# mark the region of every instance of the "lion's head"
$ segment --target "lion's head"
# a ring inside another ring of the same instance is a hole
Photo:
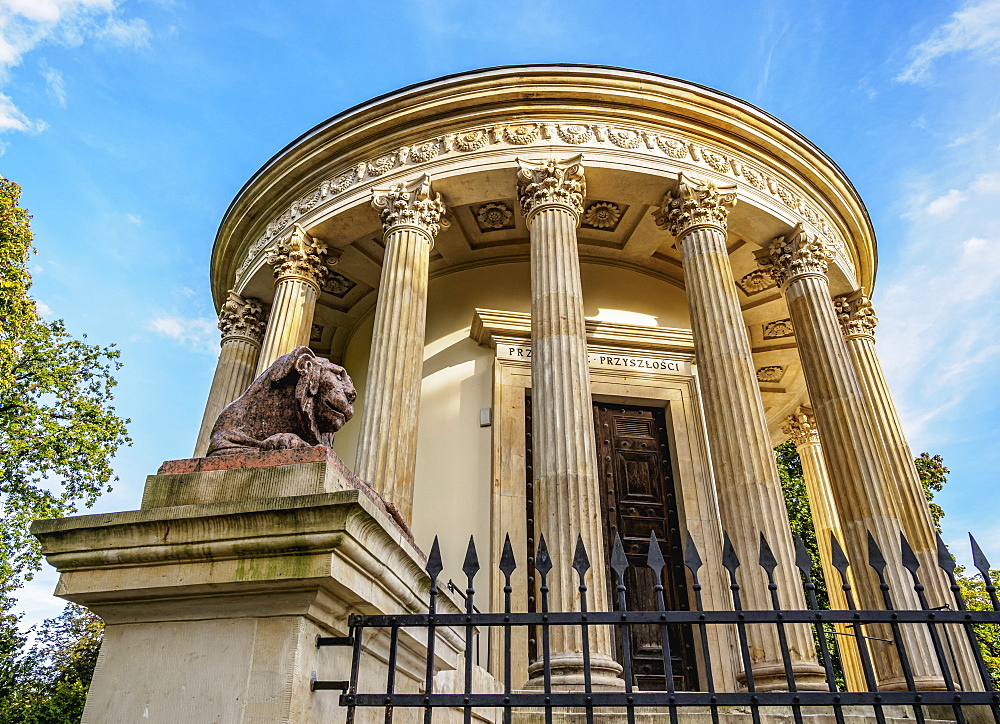
[[[343,367],[323,358],[317,357],[308,347],[299,347],[290,354],[290,361],[298,375],[294,395],[301,409],[304,421],[320,444],[331,445],[335,434],[354,414],[353,403],[357,396],[352,380]]]

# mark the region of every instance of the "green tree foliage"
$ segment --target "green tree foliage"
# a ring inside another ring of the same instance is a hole
[[[8,724],[60,724],[80,721],[98,655],[103,627],[101,620],[85,608],[70,603],[59,617],[44,621],[35,632],[34,644],[26,650],[26,636],[18,631],[15,618],[7,614],[0,624],[0,645],[4,663],[0,668],[0,720]]]
[[[943,458],[939,455],[930,456],[928,452],[922,452],[914,461],[918,473],[924,489],[925,494],[935,526],[937,532],[942,533],[940,522],[945,515],[943,509],[933,501],[935,494],[941,491],[947,481],[947,476],[951,471],[944,465]]]
[[[59,517],[75,512],[79,503],[89,506],[108,488],[113,476],[110,460],[120,445],[131,442],[126,433],[126,421],[117,416],[111,404],[119,353],[113,346],[101,347],[71,337],[61,320],[47,322],[40,318],[28,293],[31,283],[28,261],[33,250],[28,212],[18,206],[21,188],[6,179],[0,179],[0,348],[0,587],[8,594],[37,569],[41,558],[35,541],[27,531],[33,519]]]
[[[45,621],[34,633],[33,642],[18,627],[19,617],[13,613],[15,591],[40,567],[40,550],[28,530],[31,520],[71,515],[80,503],[89,507],[112,482],[111,458],[122,444],[131,444],[123,421],[111,405],[119,352],[112,346],[91,345],[70,335],[61,320],[43,321],[29,293],[31,283],[28,262],[33,250],[28,211],[19,207],[20,187],[0,177],[0,721],[10,724],[54,724],[80,721],[104,626],[94,614],[71,603],[58,618]]]

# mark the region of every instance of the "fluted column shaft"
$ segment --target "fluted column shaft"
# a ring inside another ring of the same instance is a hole
[[[878,578],[868,564],[868,536],[870,532],[887,559],[886,576],[896,608],[920,608],[908,572],[900,565],[900,524],[886,484],[886,472],[870,417],[833,307],[826,270],[834,253],[819,239],[797,227],[789,235],[775,239],[761,260],[777,277],[786,298],[808,392],[818,424],[826,463],[853,573],[858,584],[856,592],[859,608],[884,609]],[[925,689],[942,687],[926,630],[903,627],[903,636],[917,686]],[[872,653],[880,686],[887,689],[906,688],[895,647],[872,642]]]
[[[874,330],[878,322],[870,300],[863,291],[834,298],[834,307],[863,394],[869,408],[873,425],[884,456],[887,472],[886,482],[891,500],[896,507],[901,527],[921,565],[919,572],[931,608],[950,604],[954,601],[947,577],[937,564],[936,531],[922,484],[880,361],[876,351]],[[964,636],[951,636],[948,648],[953,657],[949,665],[953,676],[969,685],[978,680],[975,660]]]
[[[744,608],[771,609],[767,578],[758,561],[762,533],[779,564],[774,575],[782,607],[789,609],[806,608],[798,572],[794,565],[794,552],[784,500],[766,425],[765,415],[726,245],[726,219],[729,207],[736,202],[734,187],[721,189],[680,175],[678,194],[668,194],[655,216],[658,224],[674,233],[681,252],[698,369],[698,381],[706,417],[711,459],[718,495],[722,527],[729,536],[742,564],[739,573]],[[776,632],[769,627],[748,627],[755,685],[762,690],[787,688],[781,649]],[[815,662],[811,634],[806,626],[787,626],[788,649],[800,690],[823,687],[823,671]]]
[[[848,610],[847,595],[841,586],[839,573],[833,564],[831,534],[843,541],[843,535],[823,454],[815,419],[810,408],[800,406],[796,413],[787,419],[782,429],[793,440],[801,462],[804,480],[828,596],[832,609]],[[838,641],[841,659],[848,690],[855,691],[867,690],[858,649],[850,635],[854,632],[844,624],[836,624],[834,628],[844,635]]]
[[[402,184],[385,192],[375,192],[373,203],[381,213],[384,231],[385,253],[381,274],[363,408],[356,471],[361,478],[372,483],[384,499],[398,508],[403,519],[409,522],[412,514],[419,407],[426,318],[429,254],[442,221],[444,206],[439,195],[432,197],[429,177],[425,176],[412,183]]]
[[[258,300],[244,299],[230,290],[229,297],[220,312],[219,326],[222,331],[220,355],[211,386],[193,457],[202,457],[207,454],[212,430],[221,411],[231,402],[243,394],[254,378],[261,347],[261,341],[264,325],[264,309]]]
[[[578,536],[582,538],[592,565],[588,597],[589,610],[608,610],[601,497],[593,419],[582,290],[576,234],[586,186],[580,157],[561,162],[519,162],[520,198],[530,232],[532,308],[532,415],[535,530],[543,534],[555,565],[548,575],[550,610],[579,611],[578,577],[571,567]],[[555,627],[550,630],[554,683],[561,688],[581,688],[583,683],[583,644],[579,627]],[[590,632],[590,653],[596,688],[621,688],[620,667],[612,658],[610,632],[604,627]],[[542,675],[540,660],[531,666],[529,687],[538,684]]]
[[[296,224],[290,237],[282,240],[270,250],[267,259],[273,268],[276,279],[274,298],[264,337],[256,371],[258,376],[278,358],[299,346],[308,346],[315,309],[321,286],[326,280],[328,273],[327,247],[320,241],[311,236],[300,226]]]

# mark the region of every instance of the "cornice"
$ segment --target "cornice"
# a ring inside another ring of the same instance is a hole
[[[637,153],[655,152],[659,135],[682,142],[689,160],[704,168],[730,163],[730,175],[742,176],[741,164],[752,164],[750,185],[756,177],[769,195],[791,209],[804,204],[803,221],[812,213],[823,218],[837,237],[850,239],[860,284],[871,287],[875,270],[874,235],[863,204],[843,172],[806,138],[752,105],[702,86],[649,73],[602,67],[557,65],[496,68],[437,79],[382,96],[323,122],[275,155],[241,190],[224,217],[213,253],[213,288],[220,302],[235,267],[241,262],[252,237],[255,244],[273,222],[284,227],[324,201],[339,182],[360,185],[408,166],[437,148],[440,161],[446,138],[499,127],[502,143],[532,137],[522,127],[507,133],[503,127],[537,125],[538,145],[553,145],[544,135],[563,125],[603,125],[605,141],[595,140],[592,146],[623,149],[638,142]],[[558,118],[560,108],[579,110],[580,116]],[[305,187],[313,189],[289,201],[289,190]],[[421,138],[419,132],[431,128],[439,129]],[[699,146],[711,154],[703,161]],[[725,139],[721,146],[709,141],[714,138]],[[559,138],[557,145],[573,145]]]

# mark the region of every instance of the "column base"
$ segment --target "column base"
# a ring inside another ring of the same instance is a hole
[[[800,661],[792,661],[791,667],[796,687],[799,691],[828,691],[829,687],[826,678],[824,669],[815,662]],[[755,690],[760,692],[777,691],[789,691],[788,681],[783,664],[771,662],[752,666]],[[738,681],[742,686],[746,687],[746,675],[741,672],[738,676]]]
[[[550,658],[552,691],[580,691],[585,689],[584,664],[583,654],[579,652],[555,653]],[[619,663],[605,654],[590,654],[591,683],[593,691],[624,691],[625,683],[621,676],[623,669]],[[524,689],[535,690],[544,689],[544,664],[539,659],[528,666],[529,679]]]

